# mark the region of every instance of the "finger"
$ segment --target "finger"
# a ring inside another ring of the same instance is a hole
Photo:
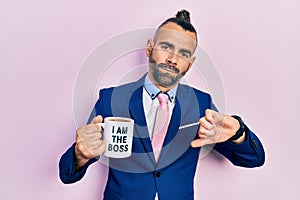
[[[213,123],[214,123],[213,113],[214,114],[213,112],[216,112],[210,109],[206,109],[205,112],[205,118],[208,122]]]
[[[211,137],[212,136],[216,134],[216,130],[214,125],[213,128],[209,129],[205,128],[204,126],[200,126],[198,132],[199,137],[200,135],[205,136],[205,138]]]
[[[103,119],[101,115],[97,115],[99,116],[94,117],[92,121],[91,120],[91,124],[93,124],[102,123]]]
[[[78,136],[84,138],[85,141],[89,141],[92,142],[97,141],[102,139],[102,134],[99,132],[95,132],[93,133],[89,133],[83,136],[80,135]]]
[[[208,139],[214,137],[214,132],[212,131],[205,131],[207,132],[198,133],[199,138],[202,139]]]
[[[76,156],[80,155],[82,157],[86,159],[90,159],[92,156],[92,155],[88,149],[87,146],[82,143],[78,142],[75,147],[75,150]]]
[[[99,147],[98,151],[99,155],[102,155],[106,149],[106,144],[104,143]]]
[[[199,122],[200,124],[200,128],[201,126],[204,127],[204,128],[209,130],[215,127],[214,124],[213,124],[207,120],[205,119],[207,118],[204,117],[200,118]]]
[[[206,140],[204,139],[197,139],[191,142],[191,146],[194,148],[201,147],[205,145],[206,145]]]
[[[224,120],[226,115],[222,113],[217,112],[212,110],[212,116],[214,123],[219,124],[221,123],[222,125],[224,122]]]
[[[106,145],[103,140],[99,140],[92,150],[93,151],[93,155],[96,156],[102,155],[103,153],[106,149]]]
[[[101,145],[102,144],[99,139],[97,140],[91,141],[91,140],[83,142],[84,143],[81,143],[82,148],[86,154],[89,154],[94,156],[95,152]]]
[[[200,134],[199,133],[199,138],[202,139],[206,139],[208,137],[206,135]]]
[[[101,131],[101,127],[97,126],[99,125],[93,124],[87,124],[89,125],[85,125],[79,128],[77,132],[79,133],[77,134],[83,135],[96,133]]]
[[[104,144],[106,146],[104,141],[103,140],[99,140],[95,142],[92,149],[95,150],[103,146]]]
[[[200,135],[204,135],[208,134],[209,130],[202,126],[200,126],[198,132],[199,137]]]

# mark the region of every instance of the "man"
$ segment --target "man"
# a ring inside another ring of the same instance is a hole
[[[240,117],[227,115],[217,112],[209,95],[194,88],[179,83],[180,79],[186,74],[191,67],[195,59],[194,54],[197,44],[197,36],[196,31],[190,22],[188,11],[183,10],[177,13],[176,18],[171,18],[165,21],[157,30],[153,39],[148,41],[145,54],[149,57],[149,69],[147,74],[135,82],[113,88],[103,89],[99,92],[99,97],[92,114],[93,118],[90,123],[79,128],[76,133],[76,141],[60,159],[60,178],[65,183],[72,183],[82,179],[89,165],[96,161],[98,156],[102,155],[105,149],[105,144],[101,138],[101,128],[96,124],[102,122],[103,118],[111,116],[126,117],[134,119],[135,123],[135,128],[133,141],[132,154],[129,158],[117,159],[110,158],[108,179],[103,199],[120,199],[133,200],[137,199],[152,200],[156,197],[161,200],[177,199],[184,200],[194,199],[193,181],[199,154],[201,147],[208,144],[213,144],[215,150],[222,154],[235,165],[246,167],[257,167],[264,164],[264,152],[263,147],[256,135],[244,124]],[[160,98],[166,98],[165,107],[167,114],[166,122],[168,127],[163,136],[163,142],[158,149],[154,143],[156,139],[156,122],[161,104]],[[185,126],[199,121],[200,125]]]

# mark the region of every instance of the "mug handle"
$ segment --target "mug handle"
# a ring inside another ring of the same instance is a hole
[[[105,125],[105,123],[99,123],[95,124],[97,125],[103,129],[104,129]]]
[[[100,132],[101,134],[101,138],[99,139],[103,139],[103,135],[104,131],[105,123],[99,123],[95,124],[97,125],[101,128],[102,128]]]

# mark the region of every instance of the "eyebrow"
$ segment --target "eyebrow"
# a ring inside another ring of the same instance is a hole
[[[192,54],[190,50],[184,49],[182,49],[179,51],[189,54],[190,57]]]
[[[163,44],[168,46],[169,47],[174,49],[174,45],[168,42],[164,41],[160,42],[159,45],[162,45]],[[193,53],[189,50],[185,49],[179,49],[179,53],[180,52],[188,53],[190,57],[192,54]]]

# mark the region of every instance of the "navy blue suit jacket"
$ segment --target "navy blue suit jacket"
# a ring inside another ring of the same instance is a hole
[[[136,82],[120,86],[114,88],[102,89],[99,94],[99,98],[95,106],[92,116],[101,115],[105,118],[111,116],[128,117],[134,119],[135,123],[132,154],[129,158],[115,159],[109,158],[109,172],[108,179],[104,195],[104,200],[134,200],[138,199],[149,200],[153,200],[157,192],[160,200],[194,200],[194,194],[193,181],[198,160],[199,154],[201,148],[192,148],[190,145],[191,141],[198,137],[197,133],[199,126],[195,126],[187,128],[179,129],[180,126],[196,122],[205,115],[205,109],[214,109],[210,95],[188,86],[179,84],[177,92],[175,105],[159,161],[155,161],[147,126],[143,108],[142,97],[144,77]],[[246,167],[254,167],[261,166],[264,162],[264,152],[262,144],[256,136],[251,130],[247,129],[246,134],[246,141],[241,144],[236,144],[230,141],[215,144],[214,149],[223,155],[235,165]],[[81,179],[84,175],[89,165],[96,161],[96,158],[90,159],[88,163],[79,170],[75,172],[73,167],[74,151],[74,143],[62,156],[59,163],[60,175],[61,180],[65,183],[72,183]]]

